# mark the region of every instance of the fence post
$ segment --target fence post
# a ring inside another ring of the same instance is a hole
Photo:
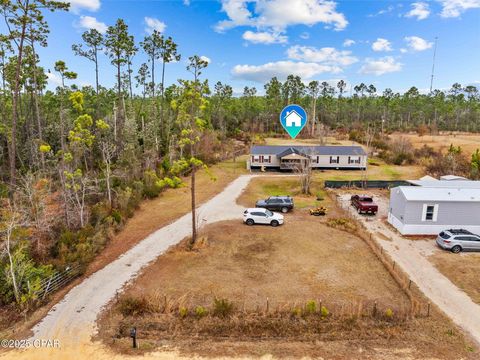
[[[395,267],[396,263],[397,262],[393,261],[393,270],[395,270]]]
[[[377,301],[375,301],[374,304],[373,310],[372,314],[374,318],[375,317],[377,312]]]
[[[269,299],[267,296],[266,301],[266,312],[268,315],[269,311]]]
[[[408,288],[409,290],[411,287],[412,281],[410,278]]]
[[[427,317],[431,316],[430,315],[430,302],[428,302],[427,307]]]

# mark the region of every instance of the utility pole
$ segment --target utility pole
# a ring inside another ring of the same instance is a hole
[[[438,37],[435,37],[434,50],[433,56],[432,71],[431,75],[430,90],[430,94],[432,93],[433,87],[434,74],[435,68],[436,53],[437,49],[437,43]]]

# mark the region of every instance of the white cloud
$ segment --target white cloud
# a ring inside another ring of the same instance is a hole
[[[387,7],[387,8],[379,10],[379,11],[373,14],[369,14],[368,17],[374,17],[382,15],[389,13],[390,13],[396,8],[392,5],[391,5]]]
[[[251,81],[266,82],[275,76],[283,82],[289,74],[297,75],[304,79],[309,79],[321,73],[337,73],[341,72],[341,68],[337,66],[326,65],[315,63],[298,62],[288,61],[280,61],[276,62],[271,62],[261,65],[237,65],[232,69],[232,73],[235,78]]]
[[[55,87],[60,86],[62,85],[62,81],[60,75],[51,72],[47,72],[46,74],[48,83],[51,87]]]
[[[417,36],[410,36],[404,38],[406,42],[409,49],[413,51],[423,51],[428,49],[432,47],[434,43],[430,42],[429,42],[424,39]]]
[[[402,53],[406,53],[409,51],[405,48],[401,48],[400,51]]]
[[[166,24],[160,20],[156,18],[149,17],[145,17],[144,20],[146,26],[145,27],[145,32],[149,34],[153,33],[154,29],[161,33],[164,32],[165,28],[166,28]]]
[[[358,61],[358,59],[351,55],[351,51],[343,50],[338,50],[334,48],[330,47],[326,47],[318,49],[314,47],[296,45],[291,47],[287,51],[287,55],[290,59],[310,62],[321,63],[334,66],[347,66],[352,64]]]
[[[345,47],[349,47],[355,44],[356,42],[354,40],[350,39],[346,39],[343,43],[344,48]]]
[[[386,51],[392,51],[391,42],[386,39],[381,38],[377,38],[377,39],[372,45],[372,49],[377,52]]]
[[[183,4],[186,6],[189,6],[191,2],[190,0],[183,0]]]
[[[288,37],[279,33],[271,32],[253,32],[249,30],[243,34],[242,38],[247,41],[251,42],[255,44],[266,44],[283,43],[287,43]]]
[[[264,29],[271,28],[277,31],[282,31],[288,26],[301,24],[305,25],[312,26],[318,23],[324,23],[333,26],[335,30],[342,30],[349,24],[344,15],[336,10],[336,2],[329,0],[226,0],[222,0],[222,9],[227,15],[229,19],[219,22],[216,26],[216,31],[223,31],[238,26],[251,26]]]
[[[430,11],[428,3],[422,2],[416,2],[411,4],[412,8],[409,12],[405,14],[405,17],[416,17],[418,21],[419,20],[423,20],[429,17],[430,13]]]
[[[480,8],[480,0],[436,0],[441,3],[442,7],[442,11],[440,15],[445,18],[458,17],[464,12],[470,9]]]
[[[62,1],[65,2],[70,3],[70,8],[73,12],[77,12],[81,10],[95,11],[99,10],[101,5],[100,0],[71,0],[67,1]]]
[[[209,64],[211,63],[211,59],[208,57],[203,55],[199,57],[201,58],[200,59],[207,62]]]
[[[98,21],[95,17],[87,16],[81,16],[78,24],[81,28],[88,29],[95,29],[101,33],[104,34],[107,30],[107,26],[105,23]]]
[[[401,71],[403,64],[396,62],[394,58],[389,56],[377,59],[366,58],[364,65],[360,68],[360,73],[365,74],[372,74],[377,76],[382,75],[388,73]]]

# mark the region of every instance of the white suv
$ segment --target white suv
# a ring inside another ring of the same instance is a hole
[[[268,224],[275,227],[284,223],[284,219],[283,215],[271,212],[270,210],[263,208],[249,208],[244,211],[243,221],[248,225],[261,224]]]

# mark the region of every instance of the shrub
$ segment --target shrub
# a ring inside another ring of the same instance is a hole
[[[111,213],[111,215],[114,220],[117,224],[120,224],[122,221],[122,216],[118,209],[114,209]]]
[[[305,306],[305,312],[309,314],[311,314],[316,313],[317,309],[317,304],[314,300],[310,300],[309,302],[308,300]]]
[[[230,302],[226,299],[214,299],[214,304],[213,313],[215,316],[222,317],[226,317],[230,315],[233,311],[234,307],[232,302]]]
[[[200,318],[206,315],[207,314],[207,310],[202,306],[197,306],[195,309],[195,315]]]
[[[323,317],[327,317],[329,314],[329,310],[324,306],[322,306],[320,310],[321,316]]]
[[[385,317],[388,319],[392,319],[394,315],[394,313],[392,309],[388,308],[389,309],[386,309],[385,313]]]
[[[302,310],[301,308],[297,306],[292,309],[292,315],[295,316],[300,317],[302,314]]]
[[[185,318],[188,314],[188,308],[184,307],[180,307],[179,310],[179,314],[180,318]]]
[[[119,311],[124,317],[129,316],[142,315],[146,313],[150,312],[150,307],[148,302],[146,298],[142,297],[134,297],[128,296],[121,299],[118,306]]]
[[[143,195],[148,198],[154,198],[158,196],[163,188],[159,186],[159,182],[160,180],[154,170],[147,170],[144,174],[144,183],[145,185],[143,191]]]

